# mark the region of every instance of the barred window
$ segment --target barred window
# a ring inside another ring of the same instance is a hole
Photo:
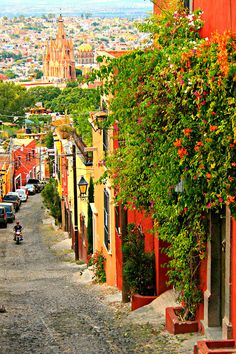
[[[110,199],[109,194],[105,188],[104,190],[104,242],[108,250],[109,248],[110,250],[110,220],[109,222],[110,216],[110,207],[109,202],[110,204]]]

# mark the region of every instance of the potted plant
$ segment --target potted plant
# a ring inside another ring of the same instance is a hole
[[[123,259],[123,272],[125,279],[131,298],[131,309],[134,310],[142,306],[146,305],[152,301],[156,298],[155,279],[155,258],[153,252],[149,253],[145,252],[144,247],[144,235],[141,231],[140,228],[133,224],[129,224],[127,228],[127,234],[124,239],[123,250],[124,261]]]

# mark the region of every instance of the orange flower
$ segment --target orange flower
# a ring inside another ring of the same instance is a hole
[[[234,197],[230,195],[228,195],[227,198],[228,198],[226,202],[227,205],[231,204],[229,203],[234,203],[235,201],[235,197]]]
[[[178,154],[180,158],[180,159],[184,157],[186,154],[187,156],[187,150],[185,148],[182,148],[178,149]]]
[[[184,135],[189,137],[191,135],[192,129],[188,128],[187,128],[183,130]]]
[[[203,147],[203,143],[200,141],[198,142],[197,142],[194,148],[195,151],[198,151],[199,150],[202,145]]]
[[[182,146],[182,142],[181,139],[176,139],[176,141],[172,144],[176,147],[181,147]]]
[[[236,167],[236,162],[233,162],[231,165],[234,167]]]
[[[218,126],[211,125],[210,127],[210,131],[216,131],[218,128]]]
[[[206,175],[207,179],[211,179],[212,177],[213,176],[209,173],[206,173]]]

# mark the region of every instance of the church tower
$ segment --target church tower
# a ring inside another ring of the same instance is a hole
[[[43,69],[44,77],[47,79],[52,81],[60,79],[64,81],[71,80],[75,80],[76,76],[75,63],[73,49],[73,43],[71,39],[67,39],[64,27],[64,21],[61,14],[58,19],[58,31],[56,37],[56,39],[50,40],[47,46],[45,56],[44,54]]]

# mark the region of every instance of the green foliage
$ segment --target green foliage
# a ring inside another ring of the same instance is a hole
[[[155,295],[155,258],[153,253],[149,253],[145,252],[144,247],[144,235],[138,227],[133,224],[129,224],[127,228],[127,234],[125,238],[123,244],[123,254],[124,258],[123,263],[123,270],[127,286],[131,294],[137,293],[141,295]]]
[[[22,59],[22,55],[21,53],[17,54],[16,54],[12,52],[4,51],[0,53],[0,59],[14,58],[12,59],[17,60],[18,60]]]
[[[58,97],[61,93],[61,92],[60,88],[56,87],[47,87],[41,86],[43,87],[34,87],[29,89],[28,91],[30,95],[32,98],[33,103],[32,106],[37,102],[42,102],[45,107],[47,106],[48,102],[50,102],[54,99]]]
[[[49,132],[44,139],[44,144],[45,144],[47,148],[53,148],[54,144],[54,142],[53,133],[51,132]]]
[[[95,276],[95,278],[98,283],[102,283],[106,282],[106,275],[104,267],[104,264],[106,260],[107,259],[103,256],[102,251],[96,251],[90,259],[89,265],[93,265]]]
[[[57,187],[57,181],[54,179],[50,179],[48,183],[46,185],[41,193],[43,198],[44,205],[50,210],[52,216],[59,222],[61,222],[61,202]]]
[[[71,88],[78,87],[78,82],[76,81],[71,81],[67,82],[66,86],[67,88]]]
[[[35,77],[37,80],[42,78],[43,76],[43,72],[42,71],[37,69],[36,71],[35,69]]]
[[[94,111],[99,108],[100,99],[99,92],[94,89],[82,89],[78,87],[66,87],[59,96],[47,102],[45,106],[55,112],[68,113],[72,116],[77,133],[81,136],[86,145],[91,145],[92,141],[92,130],[91,126],[88,121],[89,116],[89,112]]]
[[[1,120],[6,121],[13,121],[13,117],[16,116],[22,116],[29,108],[31,104],[31,98],[28,94],[26,89],[20,86],[13,83],[8,83],[0,82],[0,110]]]
[[[146,210],[157,222],[159,237],[167,241],[170,245],[166,251],[171,260],[169,264],[169,281],[179,292],[179,298],[187,308],[186,314],[194,314],[202,296],[199,286],[199,269],[201,261],[205,255],[205,247],[208,234],[208,214],[211,209],[221,214],[226,203],[231,210],[232,215],[236,216],[236,111],[235,107],[236,87],[236,58],[235,54],[236,42],[236,35],[231,33],[212,36],[212,40],[200,39],[198,31],[202,25],[200,10],[190,15],[180,6],[175,12],[168,11],[148,20],[144,27],[145,31],[152,31],[152,35],[155,40],[155,47],[136,51],[106,63],[97,75],[106,82],[102,93],[115,95],[110,104],[110,113],[107,124],[114,127],[114,133],[119,139],[119,148],[106,157],[106,174],[112,178],[116,193],[116,199],[131,208]],[[183,188],[178,190],[181,182]]]

